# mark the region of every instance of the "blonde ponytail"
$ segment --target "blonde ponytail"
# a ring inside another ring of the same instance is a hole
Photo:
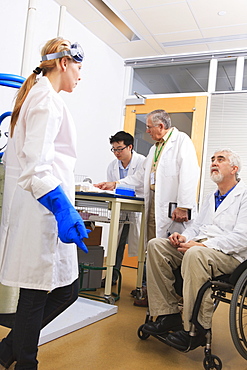
[[[13,135],[15,126],[18,119],[21,108],[29,92],[35,83],[36,83],[37,71],[39,67],[41,69],[44,76],[49,72],[56,67],[57,59],[43,61],[29,77],[28,77],[19,90],[17,95],[14,108],[11,116],[10,129],[10,137],[14,136]],[[41,52],[42,56],[47,54],[59,52],[65,50],[70,50],[70,42],[60,37],[53,39],[48,41],[43,48]]]
[[[36,81],[36,74],[34,73],[28,77],[22,85],[17,95],[14,108],[11,116],[10,129],[10,137],[12,137],[13,136],[14,128],[16,124],[17,120],[19,116],[20,110],[22,105],[25,100],[28,93]]]

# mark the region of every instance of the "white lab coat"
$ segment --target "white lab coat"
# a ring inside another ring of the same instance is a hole
[[[136,256],[138,252],[138,245],[140,233],[140,229],[141,215],[136,212],[128,212],[129,222],[130,220],[130,225],[128,239],[128,254],[131,258],[131,256]],[[132,175],[140,169],[145,159],[144,156],[133,151],[132,157],[131,161],[129,165],[128,175]],[[120,178],[119,170],[118,159],[116,159],[110,163],[107,169],[107,181],[118,181]],[[135,191],[137,197],[144,197],[144,192],[143,182],[140,186],[136,187]],[[118,238],[119,239],[121,235],[123,224],[120,224]]]
[[[247,259],[247,188],[243,181],[241,180],[232,191],[226,197],[215,212],[215,201],[214,192],[207,196],[204,201],[200,211],[193,224],[182,233],[186,237],[187,241],[194,239],[208,238],[208,240],[203,242],[208,248],[212,248],[233,256],[241,262]]]
[[[5,156],[6,167],[1,228],[0,251],[0,282],[5,285],[17,287],[51,290],[58,287],[71,284],[78,276],[77,248],[75,244],[64,244],[58,238],[57,225],[54,215],[36,200],[55,188],[60,184],[71,201],[74,202],[74,176],[73,171],[76,159],[76,134],[73,121],[63,101],[53,88],[47,77],[42,77],[31,89],[22,107],[14,132],[13,138],[9,139]]]
[[[194,218],[197,210],[196,197],[199,174],[199,167],[194,146],[188,135],[174,128],[171,136],[161,153],[156,173],[155,198],[155,209],[156,237],[166,238],[171,233],[176,231],[181,233],[184,229],[190,225],[191,221],[184,223],[179,223],[171,220],[168,215],[169,202],[176,202],[178,207],[191,209],[192,219]],[[121,180],[120,183],[132,184],[136,186],[144,181],[145,214],[147,221],[150,202],[150,177],[153,159],[156,146],[153,145],[150,150],[141,170],[140,170],[133,176],[129,176]]]

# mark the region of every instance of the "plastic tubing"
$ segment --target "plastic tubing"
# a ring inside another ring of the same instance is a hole
[[[0,79],[0,85],[5,86],[16,88],[20,88],[22,84],[20,83],[11,81],[3,80]]]
[[[22,84],[25,80],[25,78],[21,76],[11,74],[1,73],[0,74],[0,85],[17,88],[20,88]]]
[[[12,112],[9,111],[4,113],[0,116],[0,126],[2,122],[6,117],[11,116]]]
[[[11,116],[12,112],[9,111],[4,113],[0,116],[0,126],[2,122],[6,117]],[[0,160],[1,160],[4,153],[4,151],[0,152]],[[6,144],[2,149],[4,149],[6,147],[7,143]],[[2,134],[0,129],[0,131],[0,137]]]

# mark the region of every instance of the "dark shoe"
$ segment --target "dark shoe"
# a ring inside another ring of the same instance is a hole
[[[140,287],[142,288],[138,288],[131,290],[130,295],[132,295],[133,298],[137,298],[138,296],[142,298],[146,298],[147,296],[147,287],[145,286]]]
[[[142,294],[141,295],[142,298],[146,298],[147,296],[147,288],[146,286],[142,286],[142,288],[135,289],[130,292],[130,294],[133,298],[137,298],[138,294]]]
[[[156,321],[154,322],[149,322],[143,325],[143,332],[153,335],[159,335],[167,333],[170,331],[174,331],[181,330],[183,327],[181,315],[180,313],[175,313],[177,314],[162,315],[157,317]]]
[[[147,296],[140,299],[135,299],[133,305],[139,307],[148,307],[148,297]]]
[[[136,297],[133,304],[135,305],[133,306],[144,307],[148,307],[148,302],[147,289],[146,287],[142,287],[142,290],[140,291],[141,295],[141,298],[137,299]],[[136,293],[138,297],[138,293],[136,289]]]
[[[182,330],[181,330],[174,333],[171,333],[167,336],[166,341],[167,344],[181,351],[186,352],[190,350],[192,350],[200,346],[205,346],[206,344],[206,340],[205,333],[197,332],[197,336],[190,336],[188,331]]]
[[[105,288],[105,286],[106,278],[103,278],[101,282],[101,288]],[[112,286],[115,286],[117,283],[115,280],[112,280]]]
[[[130,294],[133,298],[136,298],[137,296],[137,289],[135,289],[131,291]]]

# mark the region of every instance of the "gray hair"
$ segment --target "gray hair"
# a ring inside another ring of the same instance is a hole
[[[159,123],[163,123],[165,129],[169,129],[171,126],[171,119],[169,115],[165,110],[159,109],[157,110],[155,110],[147,114],[146,117],[147,118],[151,117],[152,121],[153,124],[156,125]]]
[[[242,165],[240,156],[235,152],[232,150],[228,148],[224,148],[226,149],[220,149],[216,150],[214,154],[217,152],[224,152],[228,153],[228,156],[230,163],[231,166],[236,166],[238,167],[238,171],[236,173],[236,178],[238,181],[239,177],[239,172],[241,171]]]

